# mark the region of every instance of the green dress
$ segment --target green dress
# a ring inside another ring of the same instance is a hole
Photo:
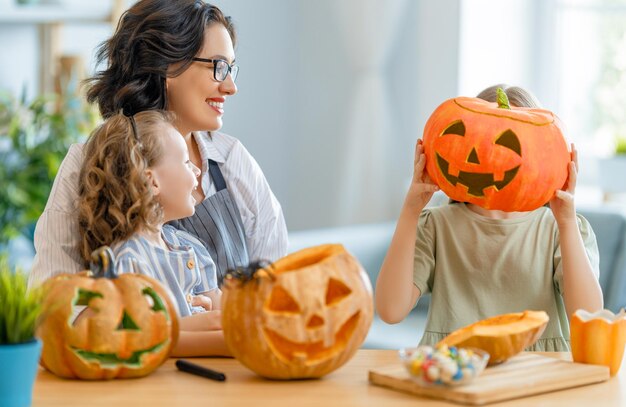
[[[424,210],[420,216],[415,251],[413,281],[422,294],[431,293],[431,300],[424,335],[420,343],[433,345],[454,330],[491,316],[527,310],[543,310],[549,315],[550,320],[541,338],[527,350],[538,351],[569,351],[569,325],[562,296],[562,268],[558,227],[550,209],[543,207],[513,219],[490,219],[473,212],[464,204],[458,203]],[[578,214],[578,224],[587,253],[597,279],[599,275],[599,255],[595,235],[587,220]]]

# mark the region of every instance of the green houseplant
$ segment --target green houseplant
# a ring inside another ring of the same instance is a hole
[[[29,289],[27,283],[27,275],[19,271],[15,271],[10,268],[6,254],[0,254],[0,367],[0,407],[30,406],[32,397],[32,389],[36,374],[42,345],[40,340],[35,337],[35,332],[41,310],[42,298],[42,293],[40,288]]]
[[[626,137],[616,137],[615,144],[615,154],[618,155],[622,155],[622,156],[626,155]]]
[[[32,238],[33,225],[43,211],[56,173],[70,145],[82,139],[96,126],[97,114],[94,109],[83,102],[84,98],[72,89],[67,89],[61,94],[40,95],[28,103],[25,96],[18,98],[7,92],[0,91],[0,186],[0,247],[21,234]]]

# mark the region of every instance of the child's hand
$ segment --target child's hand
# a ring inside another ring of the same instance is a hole
[[[191,301],[190,303],[192,307],[199,307],[197,306],[204,308],[205,311],[210,311],[213,309],[213,305],[212,300],[210,297],[203,295],[197,295],[195,296],[191,296]]]
[[[425,169],[426,161],[426,157],[424,153],[424,148],[421,139],[418,139],[415,150],[414,167],[414,172],[411,184],[405,200],[405,207],[411,210],[414,214],[419,215],[419,214],[429,201],[433,195],[439,188],[431,179],[428,175]]]
[[[572,160],[569,164],[568,169],[568,178],[563,190],[557,190],[554,196],[550,201],[550,206],[558,225],[563,225],[569,222],[576,222],[576,216],[574,200],[574,196],[577,178],[578,166],[578,160],[577,151],[573,143],[571,145],[571,151]]]

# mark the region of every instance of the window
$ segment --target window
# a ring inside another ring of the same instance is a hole
[[[558,91],[558,102],[557,111],[566,124],[572,138],[577,144],[580,150],[598,156],[610,154],[614,149],[617,137],[626,137],[626,0],[561,0],[555,2],[555,46],[554,60],[556,64],[552,70]]]

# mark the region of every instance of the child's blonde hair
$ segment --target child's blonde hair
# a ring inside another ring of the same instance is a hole
[[[78,209],[79,229],[81,236],[81,254],[84,260],[88,262],[92,251],[104,245],[110,245],[128,238],[141,229],[155,230],[157,224],[162,217],[162,209],[153,194],[146,170],[159,162],[163,153],[161,138],[164,130],[164,124],[171,125],[174,120],[170,112],[152,110],[142,112],[130,117],[124,116],[121,112],[110,117],[92,133],[85,147],[84,158],[79,177],[79,202]]]
[[[539,108],[541,105],[539,101],[531,92],[520,87],[507,85],[508,84],[498,84],[487,88],[480,92],[476,97],[489,102],[497,102],[497,89],[500,88],[505,92],[511,105],[517,107]]]

